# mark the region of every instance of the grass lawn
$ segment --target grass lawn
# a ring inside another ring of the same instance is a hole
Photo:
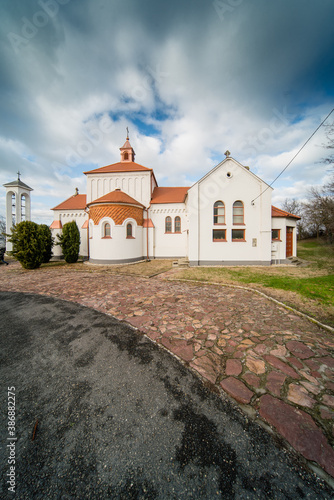
[[[334,247],[326,244],[321,240],[306,240],[298,243],[298,257],[308,261],[308,266],[280,266],[258,267],[251,266],[247,267],[204,267],[185,269],[178,273],[177,278],[229,284],[237,284],[257,288],[291,306],[314,317],[320,321],[334,327]]]

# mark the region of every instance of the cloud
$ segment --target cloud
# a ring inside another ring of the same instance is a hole
[[[153,168],[160,185],[190,185],[223,159],[225,149],[270,184],[332,108],[334,102],[332,85],[334,69],[332,58],[334,35],[332,28],[334,5],[331,0],[324,0],[319,4],[300,0],[275,2],[241,0],[166,2],[125,0],[121,2],[100,0],[44,0],[24,2],[4,0],[0,5],[2,40],[0,51],[0,103],[2,111],[0,118],[0,178],[3,183],[13,180],[20,168],[23,180],[34,188],[35,217],[50,217],[49,208],[67,198],[78,184],[81,192],[86,191],[83,171],[119,161],[119,148],[125,140],[125,127],[129,126],[131,142],[137,154],[136,161]],[[327,174],[326,167],[318,161],[325,155],[320,145],[327,140],[320,131],[274,186],[277,201],[285,193],[303,197],[309,185],[321,183]],[[4,189],[0,198],[0,213],[4,213]]]

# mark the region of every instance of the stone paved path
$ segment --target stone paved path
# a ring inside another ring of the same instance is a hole
[[[179,357],[216,389],[224,390],[249,413],[270,425],[298,452],[312,464],[316,464],[334,478],[334,337],[332,333],[324,330],[261,296],[245,290],[211,285],[201,285],[166,280],[167,275],[149,279],[100,273],[84,272],[54,268],[24,271],[17,262],[8,266],[0,266],[0,290],[38,293],[76,302],[109,314],[132,325]]]

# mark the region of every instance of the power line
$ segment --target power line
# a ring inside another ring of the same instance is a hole
[[[321,127],[333,112],[334,108],[330,111],[330,112],[317,128],[307,140],[294,156],[285,167],[272,182],[271,184],[267,186],[267,188],[254,199],[251,202],[251,204],[254,204],[254,200],[255,201],[267,191],[274,183],[284,172],[298,155],[306,145]]]

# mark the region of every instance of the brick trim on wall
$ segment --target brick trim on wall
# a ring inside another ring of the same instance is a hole
[[[139,207],[122,205],[118,205],[116,204],[112,205],[108,204],[109,205],[99,205],[90,207],[89,218],[93,221],[94,225],[98,225],[101,219],[105,217],[110,217],[114,221],[115,225],[121,225],[126,219],[131,218],[135,220],[138,226],[143,226],[143,209]]]

